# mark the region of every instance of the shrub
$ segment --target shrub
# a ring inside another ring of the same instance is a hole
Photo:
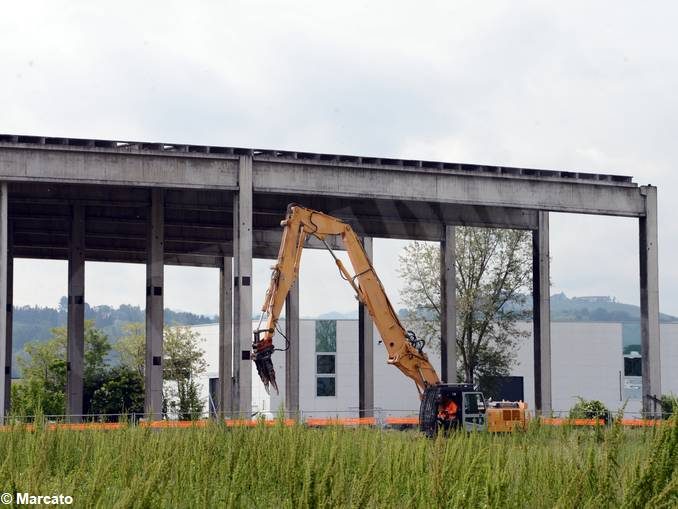
[[[574,419],[604,419],[606,423],[609,418],[609,411],[601,401],[597,400],[587,400],[578,396],[578,402],[569,410],[569,418]]]
[[[664,419],[668,419],[675,413],[678,408],[678,400],[676,395],[672,394],[664,394],[661,398],[661,407],[662,415]]]

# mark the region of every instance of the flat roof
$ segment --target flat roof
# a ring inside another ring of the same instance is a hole
[[[625,185],[635,185],[631,176],[567,170],[542,169],[448,162],[425,160],[323,153],[269,149],[153,142],[92,139],[9,134],[0,134],[0,144],[22,144],[26,145],[110,151],[125,153],[165,153],[175,155],[207,155],[217,158],[229,158],[241,155],[249,155],[255,158],[329,163],[344,164],[374,165],[384,167],[402,167],[410,169],[435,170],[492,175],[521,176],[544,179],[565,179],[569,181],[598,182]]]

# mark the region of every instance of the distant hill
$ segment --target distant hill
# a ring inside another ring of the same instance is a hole
[[[583,321],[606,322],[640,322],[640,307],[636,305],[626,304],[616,301],[615,297],[603,296],[573,297],[569,298],[563,293],[551,295],[551,315],[552,321]],[[678,317],[660,313],[660,322],[678,322]]]
[[[51,328],[66,326],[67,314],[67,297],[62,297],[58,308],[27,306],[14,307],[13,314],[13,350],[14,356],[23,350],[26,343],[30,341],[45,341],[51,338]],[[103,330],[108,336],[111,343],[115,343],[122,334],[123,326],[130,322],[145,322],[145,311],[138,306],[122,305],[116,308],[108,306],[91,306],[85,303],[85,319],[94,321],[97,327]],[[164,309],[165,324],[186,325],[194,325],[206,323],[213,323],[218,319],[213,316],[198,315],[193,313]]]
[[[325,320],[358,320],[358,313],[357,309],[354,311],[342,313],[340,312],[332,312],[324,313],[315,317],[311,317],[314,319]]]
[[[551,313],[552,321],[586,322],[621,322],[623,329],[623,341],[625,352],[640,348],[640,311],[639,306],[617,302],[615,298],[606,296],[576,297],[569,298],[563,293],[551,295]],[[51,336],[50,330],[54,327],[65,326],[67,317],[67,299],[63,296],[57,308],[30,306],[15,307],[13,317],[13,351],[15,355],[23,349],[26,342],[48,340]],[[122,305],[116,308],[108,306],[91,306],[85,304],[85,318],[92,321],[109,336],[111,343],[115,343],[122,334],[123,325],[132,322],[144,322],[146,312],[138,306]],[[165,324],[194,325],[218,322],[218,317],[165,309]],[[328,312],[312,318],[341,320],[348,319],[357,319],[357,310],[352,312]],[[660,317],[660,322],[678,322],[678,318],[662,313]],[[527,298],[524,309],[531,309],[531,299]],[[403,317],[405,310],[400,309],[399,314]]]
[[[622,331],[624,354],[633,351],[640,351],[640,306],[618,302],[614,297],[606,296],[567,297],[565,293],[553,294],[550,299],[551,309],[551,321],[556,322],[613,322],[622,324]],[[678,321],[677,317],[660,312],[660,322],[665,323]],[[531,311],[532,302],[529,296],[525,300],[525,305],[515,308]],[[407,310],[399,309],[399,316],[405,316]]]
[[[568,298],[564,293],[551,295],[551,315],[552,321],[571,322],[614,322],[622,324],[623,351],[626,355],[632,351],[640,352],[640,306],[617,302],[615,298],[607,296],[596,296]],[[678,322],[678,317],[660,313],[660,322],[664,323],[671,322]]]
[[[565,293],[553,294],[550,299],[551,311],[551,320],[559,322],[604,322],[627,323],[640,323],[640,307],[636,305],[626,304],[616,301],[615,297],[605,296],[567,297]],[[526,296],[523,306],[513,305],[511,309],[531,311],[532,301],[530,296]],[[660,322],[678,322],[678,318],[664,313],[660,313]],[[398,312],[400,316],[404,316],[407,311],[402,307]]]

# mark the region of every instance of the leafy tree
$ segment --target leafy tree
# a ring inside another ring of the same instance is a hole
[[[145,357],[145,323],[137,322],[125,324],[123,327],[123,335],[118,341],[114,347],[120,356],[121,364],[137,372],[142,379],[144,375]]]
[[[108,375],[107,360],[108,356],[111,351],[111,347],[107,335],[100,329],[95,327],[94,321],[89,320],[85,320],[85,331],[83,377],[83,412],[86,414],[93,413],[91,403],[94,392],[104,383]],[[67,327],[59,327],[52,330],[53,339],[59,346],[59,354],[64,360],[66,356],[67,332]],[[64,376],[64,387],[66,382]]]
[[[15,414],[32,415],[39,411],[47,415],[61,415],[65,414],[66,366],[67,331],[65,327],[56,327],[52,329],[52,338],[46,342],[30,342],[25,345],[26,356],[18,359],[23,376],[21,381],[14,384],[12,395],[12,407]],[[106,358],[111,349],[107,336],[101,331],[95,328],[92,320],[85,321],[83,378],[84,382],[84,401],[83,409],[85,413],[90,413],[90,402],[93,394],[106,377]]]
[[[529,312],[524,310],[525,294],[531,286],[531,244],[528,232],[518,230],[459,227],[455,231],[456,245],[456,293],[457,323],[456,340],[459,357],[459,377],[471,383],[483,377],[508,375],[515,355],[514,351],[517,340],[527,334],[518,327],[518,321],[527,317]],[[406,246],[400,257],[399,274],[405,283],[401,298],[406,307],[405,323],[437,350],[440,346],[440,305],[441,299],[440,276],[440,250],[437,244],[414,242]]]
[[[58,329],[53,329],[53,339],[47,342],[30,342],[25,345],[26,357],[17,359],[24,375],[22,380],[13,384],[12,391],[12,409],[14,414],[21,415],[33,415],[39,412],[49,415],[62,415],[65,410],[65,397],[66,375],[65,346],[58,334]]]
[[[204,359],[204,352],[200,347],[200,334],[186,326],[173,326],[164,328],[164,364],[163,375],[166,380],[172,380],[176,381],[185,380],[195,377],[205,372],[206,367],[206,362]]]
[[[204,358],[204,352],[200,347],[200,335],[187,326],[169,326],[164,329],[163,379],[167,382],[174,382],[164,387],[165,406],[169,410],[177,412],[181,418],[188,418],[198,412],[202,411],[203,402],[200,400],[195,379],[205,371],[206,365]],[[127,335],[120,339],[116,346],[121,358],[121,362],[129,369],[139,373],[143,380],[145,360],[145,330],[142,324],[129,324],[126,329]]]
[[[177,382],[177,401],[170,404],[170,407],[177,412],[179,419],[186,420],[191,420],[200,418],[203,410],[203,401],[200,399],[197,384],[194,379],[190,378],[186,380],[181,380]]]
[[[93,414],[121,414],[144,413],[144,397],[143,380],[137,371],[128,368],[124,366],[118,366],[111,369],[108,373],[105,381],[94,393],[92,397],[91,409]]]

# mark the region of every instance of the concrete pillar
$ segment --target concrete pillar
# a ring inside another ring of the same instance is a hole
[[[290,289],[285,301],[285,334],[289,343],[289,347],[285,353],[285,410],[289,416],[294,417],[298,415],[299,411],[299,355],[300,351],[299,324],[299,283],[297,279]]]
[[[551,414],[552,408],[551,373],[550,306],[550,265],[549,242],[549,217],[547,211],[538,211],[538,229],[533,231],[533,309],[534,373],[535,401],[536,410],[543,415]]]
[[[640,280],[641,337],[643,412],[651,415],[662,410],[654,399],[661,397],[660,346],[659,306],[658,283],[658,239],[657,216],[657,188],[650,186],[642,186],[640,192],[645,195],[646,215],[639,219],[639,246]]]
[[[359,303],[359,349],[358,353],[359,367],[359,413],[360,417],[372,417],[374,414],[374,356],[373,349],[374,345],[373,332],[373,321],[365,305]],[[368,258],[371,262],[373,258],[373,239],[366,236],[363,240],[363,245]]]
[[[456,259],[455,252],[456,248],[455,229],[454,225],[445,225],[441,245],[441,318],[441,377],[444,382],[451,383],[457,383],[457,354],[456,331]]]
[[[8,279],[9,273],[8,255],[9,241],[8,229],[9,225],[8,212],[8,184],[0,181],[0,364],[3,375],[2,383],[0,383],[0,424],[4,424],[4,418],[9,407],[11,393],[8,388],[11,382],[11,334],[8,334],[8,316],[7,312],[9,304],[8,291],[10,287]]]
[[[239,190],[234,196],[234,327],[234,351],[236,356],[234,360],[234,407],[242,418],[249,418],[251,414],[252,392],[252,362],[250,358],[252,338],[252,210],[253,204],[252,181],[252,156],[240,156],[239,165]]]
[[[219,393],[218,410],[220,417],[230,416],[233,409],[232,363],[233,359],[233,291],[232,286],[233,280],[232,257],[224,257],[220,273],[219,314]]]
[[[151,192],[151,201],[148,220],[147,231],[146,297],[146,347],[145,370],[145,411],[149,419],[153,420],[162,418],[163,388],[163,348],[164,306],[163,302],[164,286],[164,193],[162,189],[153,188]]]
[[[80,420],[83,413],[84,383],[84,328],[85,294],[85,213],[83,205],[77,203],[72,206],[71,225],[71,232],[69,244],[68,273],[68,300],[66,360],[67,364],[66,413],[70,416],[69,420],[76,422]]]
[[[4,395],[0,400],[4,402],[4,406],[5,412],[9,412],[11,407],[11,385],[12,381],[11,377],[13,360],[13,271],[14,267],[13,246],[13,229],[11,221],[8,226],[8,241],[7,262],[7,276],[6,325],[5,357],[4,363],[0,362],[0,366],[4,365],[5,380],[4,381]]]

